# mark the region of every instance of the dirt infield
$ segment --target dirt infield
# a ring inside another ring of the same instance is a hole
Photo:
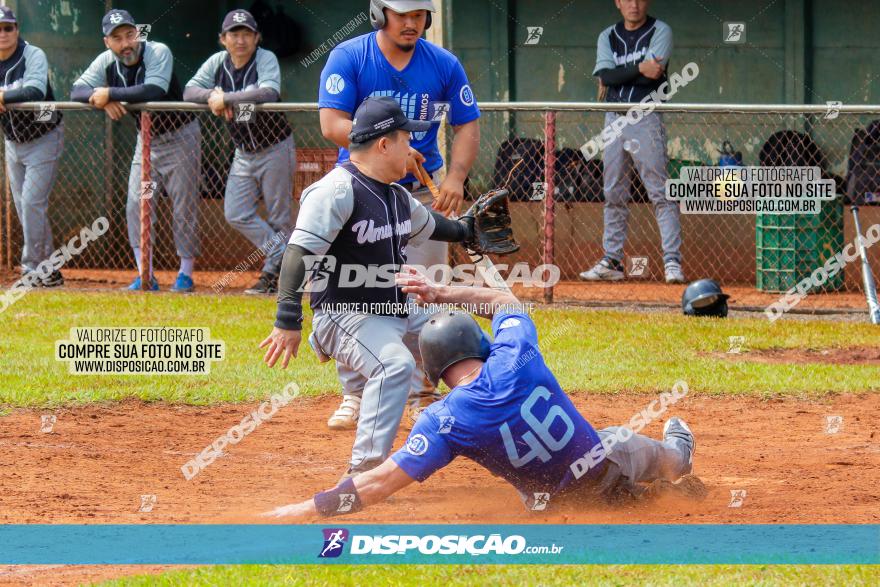
[[[257,406],[247,404],[200,407],[132,402],[56,410],[52,433],[40,433],[42,411],[14,410],[0,420],[0,503],[0,523],[253,523],[252,514],[303,498],[334,484],[345,468],[354,432],[330,432],[324,425],[338,398],[327,397],[295,400],[194,478],[186,482],[180,467]],[[880,437],[875,424],[880,415],[880,398],[876,395],[843,395],[816,401],[694,397],[682,399],[673,409],[690,423],[698,439],[694,470],[709,488],[708,498],[700,503],[664,500],[648,505],[588,511],[527,512],[513,488],[462,458],[420,486],[414,485],[385,503],[350,517],[350,522],[423,523],[880,523],[878,475],[880,468]],[[613,396],[574,394],[575,405],[598,427],[623,423],[654,398],[645,395]],[[35,568],[0,567],[0,582],[68,583],[117,576],[123,569],[93,567],[74,569],[51,566]],[[826,428],[828,415],[843,416],[839,432],[829,434]],[[741,508],[729,507],[732,490],[747,490]],[[139,512],[142,495],[157,495],[151,512]],[[654,422],[644,431],[657,438],[662,424]],[[124,569],[125,574],[150,571],[142,567]],[[395,447],[402,443],[406,432],[400,431]]]
[[[597,303],[666,306],[679,306],[684,286],[645,281],[631,280],[617,283],[589,283],[574,281],[562,281],[554,287],[554,301],[561,303]],[[76,290],[92,290],[117,291],[128,285],[134,277],[133,271],[80,269],[64,270],[66,288]],[[197,293],[214,293],[239,294],[255,282],[260,273],[249,271],[244,272],[196,271],[194,278]],[[858,291],[808,295],[798,304],[797,311],[801,312],[838,310],[849,311],[857,310],[867,312],[864,295]],[[734,310],[745,308],[759,310],[780,299],[781,294],[758,291],[753,286],[741,285],[724,285],[724,291],[731,295],[729,305]],[[541,303],[544,295],[544,289],[514,287],[514,293],[523,299]],[[172,271],[155,271],[162,290],[167,291],[177,275]],[[16,273],[0,269],[0,283],[7,288],[19,277]]]

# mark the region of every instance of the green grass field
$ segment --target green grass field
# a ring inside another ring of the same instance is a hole
[[[122,400],[126,398],[194,404],[251,401],[266,397],[295,380],[306,394],[317,395],[338,389],[333,364],[320,365],[305,343],[288,372],[264,367],[257,344],[270,332],[274,314],[274,300],[239,296],[132,295],[112,293],[33,292],[0,315],[0,411],[20,407],[47,407]],[[566,390],[611,394],[622,392],[649,393],[669,389],[677,379],[687,380],[691,393],[714,395],[789,396],[815,397],[842,392],[877,392],[880,388],[880,367],[813,365],[792,366],[728,360],[708,355],[728,350],[728,336],[745,336],[745,350],[775,348],[831,348],[877,344],[876,328],[868,324],[782,321],[772,325],[764,319],[696,320],[669,313],[638,313],[568,309],[541,309],[534,314],[545,358]],[[879,568],[868,566],[713,566],[304,566],[237,566],[209,567],[115,580],[106,585],[429,585],[518,585],[639,584],[662,585],[821,585],[877,585]],[[214,365],[209,376],[73,376],[54,357],[55,340],[66,339],[72,326],[161,326],[210,327],[212,337],[226,342],[227,359]]]
[[[268,298],[257,299],[241,296],[177,296],[169,294],[142,296],[114,293],[33,292],[1,314],[0,361],[0,406],[7,408],[23,406],[37,407],[119,400],[126,398],[196,404],[248,401],[269,396],[294,380],[306,394],[318,395],[338,388],[332,363],[320,365],[305,341],[288,371],[264,367],[258,344],[270,331],[274,316],[274,301]],[[745,336],[745,350],[779,347],[826,348],[877,344],[876,328],[869,324],[782,321],[772,324],[763,318],[731,320],[695,319],[673,314],[548,309],[535,312],[543,356],[567,391],[652,393],[669,388],[679,379],[686,380],[692,393],[806,396],[880,390],[880,366],[789,365],[731,361],[706,354],[727,351],[729,335]],[[72,326],[161,326],[210,327],[212,338],[226,341],[227,360],[213,364],[210,375],[168,376],[70,376],[65,363],[54,360],[54,341],[67,339]]]

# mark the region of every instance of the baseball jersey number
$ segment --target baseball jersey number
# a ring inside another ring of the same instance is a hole
[[[574,433],[574,423],[561,407],[556,405],[551,405],[543,419],[539,420],[531,410],[540,399],[547,401],[552,397],[550,391],[542,386],[538,386],[522,404],[521,411],[521,416],[531,429],[522,436],[522,440],[531,449],[520,457],[509,426],[506,422],[499,428],[509,460],[515,468],[519,468],[536,458],[540,458],[542,462],[548,462],[551,458],[550,451],[558,451],[565,447],[571,439]],[[551,432],[552,423],[559,418],[566,426],[565,432],[559,438],[555,438]]]

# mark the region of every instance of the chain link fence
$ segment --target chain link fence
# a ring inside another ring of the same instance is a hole
[[[291,223],[295,221],[299,193],[333,167],[337,148],[321,135],[315,104],[242,105],[217,118],[202,105],[171,103],[144,106],[116,121],[81,104],[57,103],[54,109],[63,114],[64,148],[50,200],[49,217],[56,247],[103,215],[109,220],[110,230],[65,267],[135,271],[126,218],[130,189],[148,197],[155,212],[153,262],[156,269],[175,269],[179,250],[191,238],[198,253],[196,270],[259,270],[266,249],[250,241],[231,225],[224,210],[224,196],[235,149],[260,154],[291,132],[296,153],[291,190]],[[745,165],[817,165],[835,182],[837,199],[824,202],[819,215],[778,217],[726,214],[681,214],[682,262],[687,278],[712,277],[726,284],[751,285],[767,291],[785,290],[855,238],[849,206],[853,193],[867,199],[862,210],[863,230],[880,221],[880,208],[871,201],[880,186],[880,107],[844,107],[830,112],[821,106],[664,105],[658,108],[666,134],[624,143],[631,184],[625,266],[631,281],[655,282],[663,280],[663,255],[653,205],[632,161],[640,149],[666,148],[668,175],[676,178],[682,166],[716,165],[726,155]],[[603,256],[604,172],[601,154],[587,160],[581,149],[589,139],[601,133],[607,111],[624,111],[626,105],[590,104],[482,103],[481,149],[466,186],[468,199],[504,183],[513,165],[520,162],[509,184],[515,233],[523,248],[505,262],[555,263],[566,280],[573,280]],[[17,268],[23,241],[4,166],[4,197],[0,261],[9,269]],[[860,268],[854,262],[825,290],[860,289]],[[440,138],[447,160],[454,136],[448,125]],[[138,164],[150,160],[150,175],[132,166],[133,158]],[[880,275],[880,256],[869,250],[875,273]],[[267,219],[272,213],[260,202],[258,215]],[[136,153],[138,133],[146,140]],[[21,105],[25,109],[39,110],[38,105]]]

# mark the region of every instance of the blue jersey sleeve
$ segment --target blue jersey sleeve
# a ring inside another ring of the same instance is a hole
[[[414,426],[403,447],[390,457],[408,475],[417,481],[422,482],[434,473],[449,464],[456,456],[449,444],[440,432],[441,427],[435,415],[426,410],[422,414]]]
[[[319,108],[333,108],[353,114],[357,108],[357,85],[356,64],[353,55],[346,50],[337,48],[332,51],[324,68],[321,73],[319,91]]]
[[[450,112],[449,123],[454,126],[462,125],[479,118],[480,113],[475,96],[463,67],[456,58],[452,66],[448,79],[445,98],[450,104]]]

